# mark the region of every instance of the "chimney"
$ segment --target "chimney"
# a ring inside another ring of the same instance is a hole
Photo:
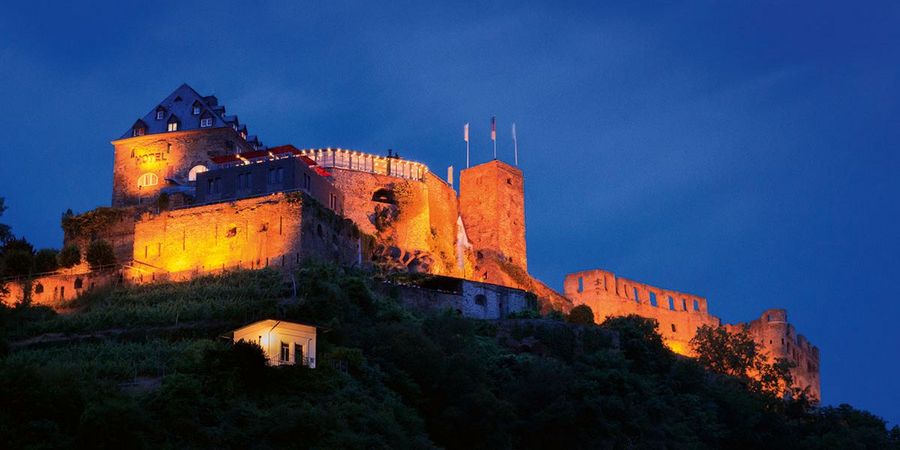
[[[452,188],[454,183],[453,174],[453,167],[452,165],[448,167],[447,172],[447,181],[451,188]]]

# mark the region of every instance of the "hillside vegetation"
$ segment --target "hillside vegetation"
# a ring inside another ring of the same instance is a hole
[[[882,419],[847,406],[815,408],[801,400],[785,401],[748,389],[743,380],[711,373],[696,361],[675,356],[664,347],[653,322],[635,317],[612,319],[599,326],[569,323],[551,318],[522,318],[493,323],[462,318],[447,310],[421,315],[406,311],[392,295],[376,295],[370,275],[313,265],[295,273],[296,286],[272,271],[241,272],[184,283],[132,287],[92,293],[73,302],[65,314],[26,305],[0,310],[0,447],[5,448],[423,448],[900,448],[900,429],[887,430]],[[224,335],[239,326],[265,317],[319,324],[318,368],[266,366],[258,347],[232,344]]]

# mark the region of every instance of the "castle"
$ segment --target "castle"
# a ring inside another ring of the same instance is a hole
[[[452,168],[445,181],[424,165],[389,152],[386,156],[338,148],[300,149],[290,145],[267,147],[234,115],[229,115],[215,96],[202,96],[186,84],[179,87],[112,142],[114,149],[112,206],[64,218],[64,246],[77,246],[83,255],[90,242],[102,239],[112,245],[118,264],[113,270],[91,270],[86,263],[38,278],[11,296],[21,298],[27,293],[34,303],[56,304],[98,286],[114,283],[143,283],[161,280],[183,280],[237,268],[293,268],[310,260],[327,261],[346,266],[430,274],[463,281],[458,292],[493,292],[495,318],[512,311],[501,303],[508,293],[495,293],[498,286],[534,293],[542,309],[568,310],[581,303],[590,306],[598,323],[610,316],[636,314],[657,320],[666,345],[681,355],[691,356],[690,340],[701,325],[722,325],[721,320],[709,313],[706,299],[629,280],[604,270],[590,270],[567,275],[562,295],[528,274],[525,228],[524,177],[520,169],[496,159],[459,172],[459,193],[454,189]],[[773,309],[748,324],[725,325],[732,330],[745,328],[769,357],[786,358],[797,364],[792,371],[796,386],[809,389],[810,397],[820,398],[818,350],[788,323],[785,310]],[[486,295],[474,294],[475,301],[482,302]]]

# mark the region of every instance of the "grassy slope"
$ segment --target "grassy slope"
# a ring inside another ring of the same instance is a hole
[[[310,267],[297,273],[299,302],[282,302],[286,293],[279,273],[264,271],[236,273],[226,278],[213,277],[182,284],[145,286],[98,293],[76,301],[71,314],[59,315],[37,307],[3,311],[3,337],[12,347],[0,364],[0,447],[54,446],[119,447],[141,444],[147,447],[249,448],[307,447],[328,448],[540,448],[553,447],[592,448],[646,447],[653,448],[881,448],[897,444],[900,431],[891,436],[879,419],[848,407],[813,409],[747,393],[739,383],[710,376],[692,361],[672,356],[643,322],[625,318],[599,327],[576,327],[549,320],[510,321],[501,325],[459,318],[444,311],[421,317],[402,309],[395,299],[373,295],[370,277],[326,267]],[[327,328],[320,336],[318,369],[265,367],[257,349],[231,345],[219,336],[247,322],[270,317],[316,323]]]

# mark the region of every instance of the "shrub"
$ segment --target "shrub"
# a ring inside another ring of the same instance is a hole
[[[588,305],[578,305],[573,308],[568,315],[567,320],[570,323],[582,325],[591,325],[595,324],[593,311]]]
[[[66,268],[70,268],[81,263],[81,253],[77,245],[69,245],[62,249],[62,251],[57,255],[58,259],[58,263],[60,267]]]
[[[112,246],[104,240],[96,240],[90,244],[86,253],[86,259],[93,270],[104,266],[112,265],[116,263],[115,255]]]

